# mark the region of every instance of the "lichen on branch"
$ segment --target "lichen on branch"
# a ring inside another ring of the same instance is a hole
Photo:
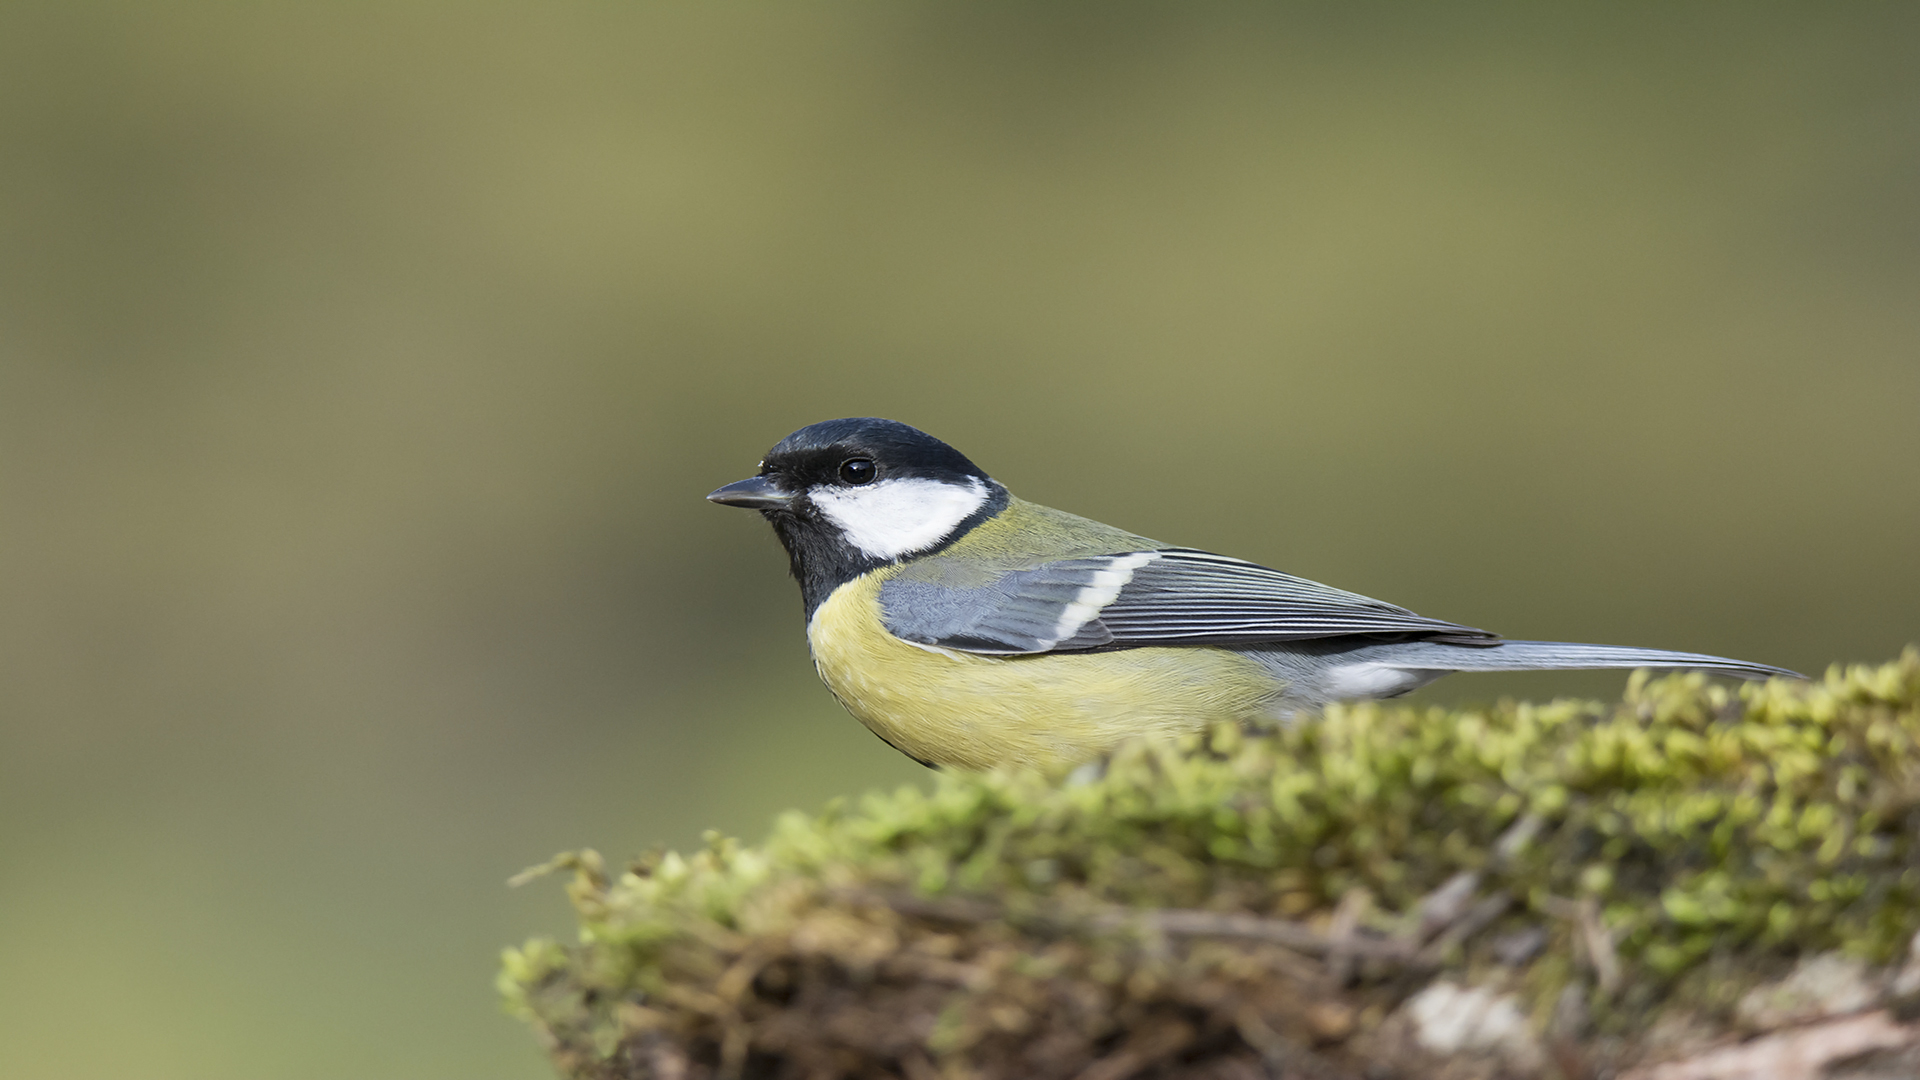
[[[1093,780],[1015,771],[939,774],[930,792],[910,788],[783,819],[758,847],[711,835],[703,851],[652,855],[614,872],[592,851],[560,857],[582,928],[572,945],[537,939],[507,953],[500,982],[510,1009],[534,1023],[563,1074],[575,1077],[1053,1077],[1340,1075],[1545,1075],[1658,1060],[1742,1031],[1741,998],[1816,954],[1848,957],[1888,997],[1920,915],[1920,649],[1885,667],[1835,669],[1820,681],[1722,685],[1697,676],[1633,677],[1622,702],[1513,703],[1453,710],[1377,703],[1332,707],[1320,718],[1256,736],[1225,727],[1178,742],[1125,746]]]

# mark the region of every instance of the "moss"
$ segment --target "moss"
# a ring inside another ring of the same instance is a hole
[[[592,851],[561,857],[582,927],[577,944],[537,940],[507,953],[500,982],[510,1008],[534,1023],[568,1076],[775,1075],[1045,1076],[1118,1060],[1112,1075],[1146,1075],[1203,1060],[1313,1058],[1332,1071],[1393,1064],[1384,1016],[1440,967],[1512,989],[1543,1028],[1574,986],[1587,1019],[1561,1035],[1601,1046],[1675,1005],[1724,1021],[1739,989],[1811,952],[1836,949],[1876,964],[1895,960],[1920,925],[1920,649],[1890,665],[1831,670],[1823,680],[1723,686],[1696,676],[1634,677],[1619,704],[1565,701],[1456,710],[1368,704],[1330,708],[1320,720],[1257,736],[1223,728],[1176,743],[1127,746],[1089,783],[1026,772],[939,775],[930,793],[910,788],[783,819],[760,847],[711,835],[701,851],[658,855],[612,873]],[[1451,881],[1479,915],[1442,911],[1441,889]],[[1516,958],[1522,934],[1544,945]]]

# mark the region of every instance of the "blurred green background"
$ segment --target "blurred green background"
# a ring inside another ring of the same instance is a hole
[[[490,982],[499,946],[570,925],[557,887],[504,888],[510,873],[571,846],[625,855],[713,827],[757,837],[775,811],[922,776],[841,712],[812,677],[785,560],[762,522],[701,500],[801,424],[839,415],[890,415],[949,439],[1020,494],[1164,539],[1221,550],[1509,635],[1689,648],[1804,668],[1889,657],[1920,632],[1920,11],[1909,5],[1507,7],[1138,5],[148,4],[12,2],[0,14],[0,1075],[23,1078],[539,1078],[546,1069],[529,1033],[497,1011]],[[1618,674],[1448,679],[1428,699],[1618,692]]]

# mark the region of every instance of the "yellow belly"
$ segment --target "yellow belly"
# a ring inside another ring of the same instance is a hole
[[[1248,722],[1270,712],[1282,686],[1255,661],[1229,650],[1205,647],[1145,648],[1096,653],[995,657],[917,647],[892,636],[880,622],[877,593],[884,572],[841,585],[814,613],[807,632],[816,667],[825,684],[854,716],[895,747],[925,762],[977,770],[1003,764],[1056,767],[1085,761],[1107,753],[1127,738],[1184,734],[1218,721]]]

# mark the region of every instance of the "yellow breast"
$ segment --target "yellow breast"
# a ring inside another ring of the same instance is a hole
[[[891,635],[881,622],[877,591],[889,572],[883,569],[838,587],[815,612],[807,629],[813,657],[822,680],[850,712],[890,744],[923,761],[974,770],[1009,763],[1053,768],[1093,759],[1131,737],[1179,735],[1219,721],[1248,722],[1270,711],[1282,686],[1256,662],[1237,652],[1209,647],[1143,648],[1106,652],[994,657],[914,646]]]

